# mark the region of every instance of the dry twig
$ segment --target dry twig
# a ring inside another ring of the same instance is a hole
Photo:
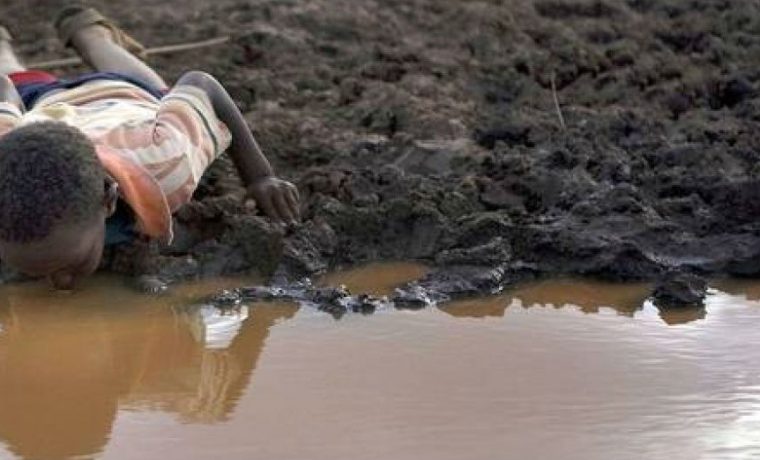
[[[553,71],[550,76],[550,81],[553,99],[557,115],[559,119],[560,125],[563,130],[566,130],[566,126],[563,114],[560,105],[557,93],[556,85],[555,80],[555,74]]]
[[[146,55],[152,55],[165,54],[202,48],[219,45],[230,41],[231,36],[223,36],[201,41],[169,45],[150,48],[144,51]],[[82,59],[77,57],[67,58],[52,60],[29,64],[28,67],[34,69],[49,69],[83,64]]]

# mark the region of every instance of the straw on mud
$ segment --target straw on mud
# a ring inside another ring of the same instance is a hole
[[[202,48],[219,45],[227,42],[231,40],[231,36],[222,36],[206,40],[195,42],[185,43],[155,47],[145,50],[145,55],[150,55],[165,54]],[[28,68],[39,69],[48,69],[67,66],[78,65],[84,62],[76,56],[71,58],[67,58],[45,61],[36,63],[28,64]]]
[[[550,81],[552,92],[553,99],[557,115],[559,119],[560,125],[563,130],[565,130],[566,126],[563,114],[560,105],[557,93],[555,79],[555,74],[553,71],[550,76]]]

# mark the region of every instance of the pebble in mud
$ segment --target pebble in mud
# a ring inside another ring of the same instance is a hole
[[[652,296],[655,304],[659,309],[664,310],[678,308],[701,307],[707,294],[707,281],[703,278],[693,274],[678,271],[668,272],[668,273],[658,280],[653,291]]]
[[[239,305],[244,302],[255,302],[259,301],[268,302],[276,301],[293,302],[313,307],[326,312],[338,319],[348,312],[370,314],[379,309],[391,307],[393,302],[384,297],[378,297],[366,294],[352,295],[345,286],[314,287],[310,279],[304,279],[297,282],[272,286],[254,286],[222,291],[213,296],[209,300],[211,304],[222,308]]]
[[[403,287],[397,288],[392,298],[395,306],[400,309],[410,309],[415,310],[425,308],[434,305],[438,302],[448,300],[448,297],[430,291],[424,287],[416,283],[411,283]]]
[[[221,308],[240,305],[245,302],[266,302],[277,301],[294,302],[327,312],[337,319],[349,312],[371,314],[378,310],[390,308],[415,310],[431,307],[458,298],[498,292],[508,284],[534,277],[535,271],[534,267],[525,266],[518,270],[509,270],[502,266],[493,267],[483,266],[449,266],[432,272],[420,280],[407,283],[395,289],[389,297],[380,297],[367,294],[353,294],[343,285],[322,287],[314,286],[310,279],[306,278],[296,282],[288,282],[286,278],[279,279],[276,284],[264,286],[253,286],[221,291],[209,299],[210,303]]]

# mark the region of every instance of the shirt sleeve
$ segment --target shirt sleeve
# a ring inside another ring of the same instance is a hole
[[[1,137],[19,125],[22,117],[22,114],[19,108],[14,104],[7,102],[0,102],[0,137]]]
[[[172,211],[189,201],[204,172],[231,144],[231,135],[226,125],[218,119],[209,98],[203,90],[194,86],[182,85],[174,87],[162,100],[153,128],[153,142],[158,146],[162,146],[157,150],[165,152],[164,159],[168,159],[181,152],[181,156],[163,163],[162,172],[155,168],[151,168],[165,193]]]
[[[175,87],[162,99],[156,122],[157,129],[172,128],[187,136],[197,153],[204,156],[210,163],[225,151],[231,143],[231,136],[227,126],[218,119],[208,96],[202,89],[189,85],[181,85]]]

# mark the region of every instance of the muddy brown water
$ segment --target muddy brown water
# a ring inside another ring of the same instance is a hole
[[[222,315],[213,308],[198,306],[198,299],[211,290],[253,280],[224,280],[176,288],[171,295],[157,299],[131,294],[118,279],[100,278],[73,295],[55,294],[33,283],[0,290],[0,459],[102,458],[107,459],[677,459],[740,459],[760,456],[760,301],[760,283],[723,282],[709,297],[705,310],[662,316],[646,301],[647,285],[613,285],[558,279],[524,285],[502,295],[418,311],[380,311],[370,316],[348,315],[339,321],[313,309],[281,304],[254,304]],[[383,293],[426,269],[410,264],[383,264],[331,275],[325,282],[344,282],[354,289]]]

